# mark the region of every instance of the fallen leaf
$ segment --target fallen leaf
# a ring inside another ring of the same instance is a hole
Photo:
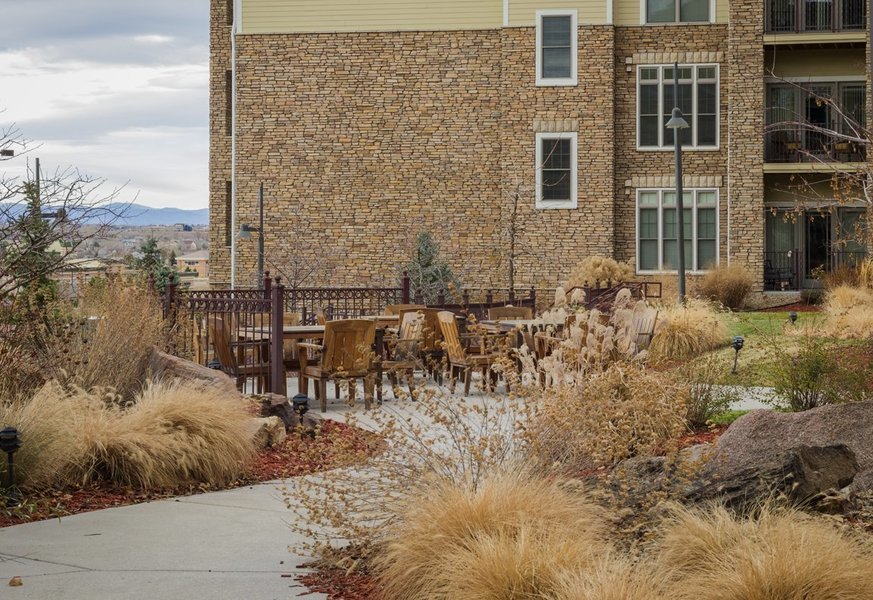
[[[8,585],[14,587],[18,587],[24,585],[20,576],[14,576],[9,580]]]

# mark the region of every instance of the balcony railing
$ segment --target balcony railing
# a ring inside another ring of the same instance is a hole
[[[764,290],[771,291],[797,290],[807,287],[809,277],[804,273],[812,270],[808,260],[800,249],[796,249],[789,251],[764,251]],[[842,267],[856,268],[867,258],[867,253],[863,251],[829,250],[825,261],[817,265],[823,272],[831,272]]]
[[[766,0],[765,29],[767,33],[836,32],[866,30],[866,0]]]
[[[795,127],[787,126],[783,128],[768,132],[765,138],[765,162],[782,163],[827,162],[864,162],[866,157],[866,146],[818,131],[812,131],[800,126]]]

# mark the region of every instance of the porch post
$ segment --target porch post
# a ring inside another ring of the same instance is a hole
[[[276,277],[276,283],[271,290],[271,317],[270,340],[270,391],[275,394],[286,395],[286,376],[284,364],[283,323],[283,309],[284,289],[280,277]]]

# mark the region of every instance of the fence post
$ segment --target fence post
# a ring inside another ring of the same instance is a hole
[[[276,285],[271,288],[271,297],[270,301],[271,311],[270,350],[270,391],[275,394],[286,396],[286,383],[283,352],[284,348],[283,339],[283,306],[284,288],[279,277],[276,277]]]
[[[446,304],[444,292],[440,291],[437,296],[437,304],[438,306],[442,306]]]
[[[410,304],[410,280],[408,274],[405,270],[401,282],[402,286],[401,295],[401,304]]]
[[[465,289],[464,288],[462,295],[462,301],[464,306],[467,307],[470,305],[470,299],[469,290]]]
[[[263,297],[266,301],[271,299],[271,293],[272,281],[270,277],[270,271],[264,271],[263,289]]]
[[[415,295],[415,304],[422,304],[423,302],[423,297],[420,289],[417,289]]]
[[[486,304],[490,304],[489,305],[493,303],[493,295],[492,290],[488,289],[487,291],[486,289]]]
[[[508,297],[508,301],[510,304],[514,304],[515,300],[515,293],[514,288],[510,288],[509,290]]]
[[[587,279],[583,283],[584,302],[587,309],[590,309],[592,300],[590,291],[592,290],[589,285]]]
[[[530,293],[529,294],[533,311],[536,312],[536,290],[535,286],[532,285],[530,289]]]

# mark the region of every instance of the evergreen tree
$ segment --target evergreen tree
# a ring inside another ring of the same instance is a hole
[[[405,269],[410,279],[410,291],[413,298],[421,297],[422,301],[427,304],[435,304],[441,294],[448,300],[453,296],[453,292],[459,289],[460,285],[453,273],[450,266],[439,258],[439,246],[428,231],[421,231],[417,236],[415,249],[412,258]]]

